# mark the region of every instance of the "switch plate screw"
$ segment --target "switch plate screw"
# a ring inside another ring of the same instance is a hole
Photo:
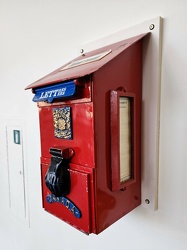
[[[156,27],[155,26],[154,24],[150,24],[149,29],[152,30]]]
[[[150,200],[148,199],[146,199],[145,202],[146,204],[150,204]]]

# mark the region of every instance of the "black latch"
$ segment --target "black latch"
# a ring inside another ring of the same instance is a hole
[[[51,192],[53,194],[57,197],[63,196],[67,195],[70,191],[70,174],[68,168],[69,170],[69,162],[70,158],[74,155],[74,151],[70,148],[58,149],[54,148],[50,148],[50,154],[52,155],[50,164],[47,172],[45,178],[45,182],[47,187]]]

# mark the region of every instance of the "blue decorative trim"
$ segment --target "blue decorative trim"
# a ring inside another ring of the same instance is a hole
[[[67,97],[71,97],[75,94],[76,90],[76,86],[73,80],[68,82],[65,82],[53,85],[48,86],[35,89],[35,96],[33,97],[33,101],[36,102],[46,101],[49,103],[53,102],[54,99],[57,99]]]
[[[77,218],[81,218],[81,212],[70,200],[65,197],[56,197],[55,195],[51,194],[50,194],[46,196],[46,201],[49,203],[57,202],[65,206],[69,211],[73,213],[73,215]]]

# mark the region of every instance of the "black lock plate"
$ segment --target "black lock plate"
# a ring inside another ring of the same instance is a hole
[[[69,159],[63,158],[63,154],[61,150],[52,148],[51,147],[50,152],[52,155],[50,165],[46,174],[45,178],[45,182],[47,187],[51,192],[53,194],[57,197],[63,196],[67,195],[70,191],[70,174],[68,168],[69,170]]]

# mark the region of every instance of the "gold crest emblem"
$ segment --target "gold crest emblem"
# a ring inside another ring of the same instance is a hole
[[[61,108],[54,108],[53,111],[54,130],[54,133],[55,137],[63,139],[72,139],[72,135],[71,120],[71,108],[69,107],[65,107]]]

